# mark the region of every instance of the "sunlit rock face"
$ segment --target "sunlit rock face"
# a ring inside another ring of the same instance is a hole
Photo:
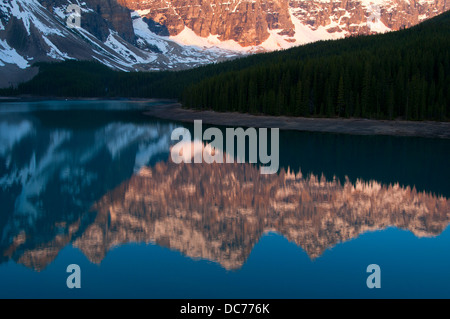
[[[305,250],[311,258],[317,258],[327,249],[369,231],[381,230],[391,226],[411,231],[418,237],[439,235],[449,223],[450,207],[447,199],[396,185],[382,185],[374,181],[366,182],[358,180],[355,184],[311,176],[305,176],[282,170],[278,175],[261,175],[257,167],[249,164],[175,164],[170,161],[158,163],[154,168],[147,167],[99,200],[91,209],[98,214],[96,219],[74,243],[94,262],[100,263],[111,247],[133,242],[154,243],[179,251],[192,258],[206,259],[217,262],[227,269],[236,269],[242,266],[254,246],[265,232],[276,231]]]
[[[321,26],[326,27],[328,32],[341,32],[340,30],[354,34],[381,32],[383,28],[391,30],[397,30],[410,27],[424,20],[437,15],[449,9],[448,5],[445,1],[439,0],[424,0],[420,1],[398,0],[353,0],[331,1],[315,0],[311,1],[295,0],[289,0],[290,7],[294,9],[294,15],[302,22],[309,25],[313,28],[317,28]]]
[[[138,10],[147,17],[167,27],[171,35],[177,35],[186,27],[194,31],[198,36],[205,37],[212,35],[219,35],[219,40],[234,40],[242,46],[259,45],[269,37],[269,30],[279,29],[280,32],[293,35],[294,25],[290,19],[288,2],[284,0],[266,1],[230,1],[212,0],[204,1],[200,0],[192,1],[185,0],[168,2],[160,0],[152,1],[128,0],[118,0],[123,5],[134,10]]]
[[[426,0],[412,2],[408,0],[384,0],[380,1],[360,0],[344,0],[340,1],[314,0],[310,1],[298,0],[233,0],[229,1],[215,0],[175,0],[171,1],[155,0],[117,0],[120,4],[166,27],[171,35],[176,36],[187,28],[193,31],[197,36],[205,38],[217,36],[220,41],[232,40],[244,47],[249,46],[260,45],[269,40],[265,45],[266,49],[296,45],[316,40],[320,40],[359,34],[366,34],[397,30],[409,27],[449,9],[447,3],[441,0]]]

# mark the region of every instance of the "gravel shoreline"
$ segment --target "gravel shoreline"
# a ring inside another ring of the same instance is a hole
[[[408,136],[450,139],[450,122],[441,122],[423,121],[419,122],[411,121],[399,121],[360,119],[316,118],[308,118],[279,116],[253,115],[233,112],[223,113],[211,111],[203,111],[187,109],[183,109],[179,103],[154,106],[143,114],[163,119],[185,122],[192,122],[195,120],[202,120],[204,124],[218,125],[240,127],[256,127],[279,128],[282,130],[293,130],[315,132],[338,133],[360,135],[377,135]]]

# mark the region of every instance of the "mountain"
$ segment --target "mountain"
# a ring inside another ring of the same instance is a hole
[[[179,70],[230,59],[244,54],[286,48],[319,40],[340,38],[352,35],[396,30],[414,25],[447,10],[446,0],[426,1],[392,0],[370,2],[366,0],[326,1],[273,0],[238,1],[198,0],[194,1],[180,0],[169,1],[155,0],[96,0],[76,1],[80,9],[80,27],[71,28],[67,23],[73,16],[69,6],[73,3],[68,0],[0,0],[0,68],[1,72],[0,87],[8,86],[32,78],[39,70],[31,67],[34,62],[70,60],[96,60],[112,68],[125,71]]]
[[[66,11],[69,1],[63,0],[1,0],[0,5],[0,69],[3,76],[0,79],[0,86],[4,87],[30,78],[38,72],[31,67],[33,63],[69,60],[96,60],[114,69],[126,71],[137,70],[145,71],[189,68],[230,58],[237,55],[225,50],[204,50],[200,48],[180,45],[166,37],[159,36],[150,31],[148,23],[138,15],[121,6],[114,0],[105,1],[87,0],[81,4],[81,27],[73,28],[68,27],[67,22],[71,13]]]

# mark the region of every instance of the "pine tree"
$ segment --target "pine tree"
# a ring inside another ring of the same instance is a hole
[[[344,80],[342,74],[339,80],[338,90],[337,99],[337,105],[336,112],[337,116],[340,116],[344,114],[345,110],[345,99],[344,84]]]
[[[284,115],[285,113],[285,98],[284,91],[280,85],[278,89],[277,100],[275,111],[275,115],[279,116],[280,115]]]
[[[387,99],[387,103],[388,115],[387,113],[388,118],[392,120],[394,117],[394,106],[395,102],[394,89],[393,84],[391,84],[389,90]]]
[[[354,117],[359,118],[361,115],[361,111],[360,96],[358,92],[356,96],[355,107],[355,111],[353,115]]]
[[[362,117],[366,117],[368,116],[371,109],[370,104],[370,98],[371,85],[370,87],[371,81],[371,68],[369,63],[367,62],[364,69],[364,76],[362,82],[361,104],[361,115]]]
[[[255,113],[257,112],[257,85],[255,81],[252,80],[254,79],[250,79],[248,91],[248,106],[249,112],[254,114]]]
[[[298,116],[306,116],[306,111],[304,106],[302,93],[303,87],[301,80],[299,81],[298,82],[296,87],[295,102],[295,115]]]

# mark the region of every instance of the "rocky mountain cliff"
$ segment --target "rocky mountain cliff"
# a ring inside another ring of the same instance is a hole
[[[448,10],[447,0],[422,0],[418,1],[402,0],[346,0],[338,1],[316,0],[232,0],[228,1],[218,0],[175,0],[171,1],[159,0],[118,0],[120,4],[165,27],[170,35],[177,36],[181,34],[180,39],[195,35],[209,40],[211,45],[221,41],[231,40],[243,47],[262,45],[263,48],[270,50],[297,45],[317,40],[335,38],[360,34],[368,34],[396,30],[409,27]]]

